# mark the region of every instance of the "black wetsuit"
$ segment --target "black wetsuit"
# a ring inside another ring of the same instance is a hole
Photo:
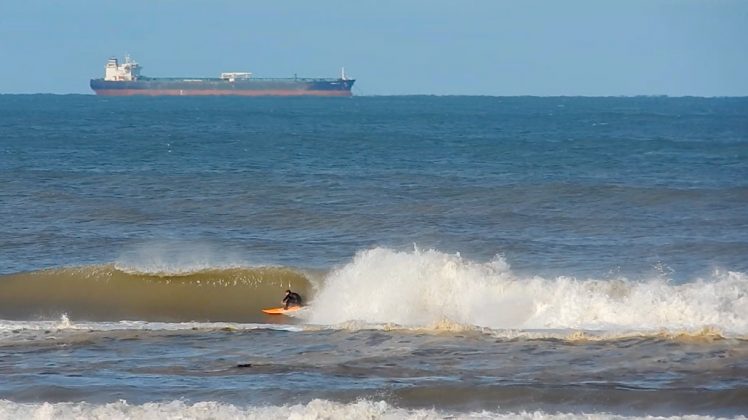
[[[284,297],[282,301],[284,304],[286,309],[290,306],[301,306],[302,304],[302,299],[301,297],[298,293],[292,292],[290,293],[289,293]]]

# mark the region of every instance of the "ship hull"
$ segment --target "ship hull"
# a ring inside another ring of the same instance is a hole
[[[329,96],[344,97],[351,96],[351,88],[356,80],[340,79],[278,79],[268,80],[256,79],[252,80],[230,81],[219,79],[153,79],[130,81],[111,81],[100,79],[91,79],[90,86],[97,95],[112,96]]]

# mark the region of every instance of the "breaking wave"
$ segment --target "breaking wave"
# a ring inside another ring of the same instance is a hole
[[[198,271],[170,267],[168,271],[160,264],[114,264],[54,269],[0,276],[0,320],[58,320],[63,313],[77,324],[82,321],[213,322],[265,323],[270,321],[259,309],[277,305],[284,289],[293,288],[306,297],[310,306],[293,317],[274,318],[273,322],[305,324],[305,328],[397,328],[443,331],[486,329],[505,337],[533,335],[583,340],[612,339],[635,335],[676,338],[712,339],[717,336],[748,336],[748,275],[738,272],[716,271],[710,276],[679,284],[662,277],[635,280],[623,278],[608,280],[518,275],[500,256],[489,262],[478,262],[435,250],[398,251],[386,248],[375,248],[358,252],[350,262],[327,273],[311,273],[287,267],[197,267]]]
[[[668,330],[686,334],[703,335],[702,331],[722,331],[732,334],[748,334],[748,275],[735,272],[715,272],[712,277],[677,285],[664,278],[633,280],[622,278],[611,280],[579,279],[571,277],[519,277],[501,257],[485,263],[466,260],[458,254],[448,254],[434,250],[402,252],[384,248],[376,248],[358,253],[350,263],[330,273],[316,296],[307,321],[319,324],[337,324],[355,321],[441,328],[463,325],[500,329],[538,330],[542,329],[617,330],[651,331]]]

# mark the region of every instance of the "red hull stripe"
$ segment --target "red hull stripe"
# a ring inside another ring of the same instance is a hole
[[[132,96],[136,95],[153,96],[344,96],[342,97],[353,96],[349,90],[243,90],[190,90],[168,89],[100,89],[95,91],[97,95],[112,96]]]

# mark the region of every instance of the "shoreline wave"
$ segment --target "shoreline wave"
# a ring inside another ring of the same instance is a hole
[[[416,419],[426,420],[437,419],[469,419],[484,418],[507,419],[540,419],[565,420],[583,417],[589,419],[652,419],[651,415],[637,415],[613,414],[609,412],[592,412],[574,413],[535,411],[487,410],[460,412],[447,411],[434,408],[401,408],[383,401],[362,399],[348,403],[317,399],[304,403],[276,406],[244,406],[212,401],[198,402],[192,403],[179,400],[138,404],[131,404],[124,400],[110,403],[96,404],[83,402],[41,403],[22,403],[5,400],[0,400],[0,418],[33,418],[37,419],[72,418],[110,419],[115,418],[140,418],[144,419],[175,418],[210,419],[219,418],[252,419],[325,418]],[[686,414],[656,417],[665,420],[685,419],[694,420],[724,418],[719,416]],[[745,420],[743,415],[724,417]]]

